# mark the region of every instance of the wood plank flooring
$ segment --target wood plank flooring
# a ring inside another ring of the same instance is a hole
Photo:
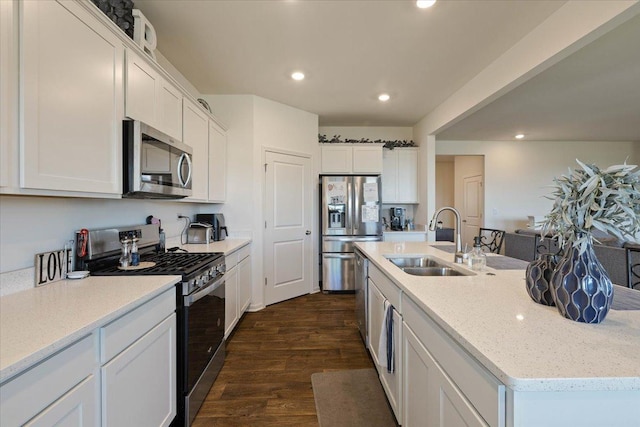
[[[327,294],[318,293],[300,297],[270,306],[256,313],[246,313],[227,343],[227,352],[224,366],[193,423],[193,427],[228,426],[318,426],[311,381],[311,373],[347,369],[373,368],[373,363],[359,335],[355,318],[355,296],[351,294]]]

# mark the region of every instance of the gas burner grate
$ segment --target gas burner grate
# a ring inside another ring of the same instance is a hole
[[[224,255],[216,253],[162,253],[160,254],[149,254],[141,256],[141,262],[153,262],[156,264],[152,267],[136,270],[120,270],[117,265],[101,268],[96,271],[92,271],[92,275],[100,276],[119,275],[181,275],[184,277],[191,275],[204,267],[209,267],[217,260]]]

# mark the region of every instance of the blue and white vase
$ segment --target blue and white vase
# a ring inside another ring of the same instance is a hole
[[[558,311],[565,317],[575,321],[587,323],[599,323],[604,320],[611,306],[613,298],[613,285],[607,273],[597,258],[593,250],[593,245],[590,239],[585,250],[581,255],[579,248],[573,246],[566,248],[566,252],[558,264],[551,279],[553,298]]]
[[[526,280],[526,288],[530,297],[537,303],[549,306],[555,306],[551,284],[551,279],[557,264],[557,257],[555,254],[543,253],[536,259],[530,262],[527,267],[525,276]]]

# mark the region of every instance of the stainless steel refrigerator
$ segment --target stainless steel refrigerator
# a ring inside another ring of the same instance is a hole
[[[355,268],[354,242],[371,241],[382,241],[381,200],[381,181],[380,176],[335,176],[321,176],[321,222],[322,244],[321,250],[322,266],[322,290],[326,292],[331,291],[355,291]]]

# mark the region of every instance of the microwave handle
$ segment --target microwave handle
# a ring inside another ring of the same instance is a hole
[[[191,179],[192,171],[192,163],[190,158],[187,153],[182,153],[179,159],[178,164],[178,178],[182,187],[186,187],[189,183]],[[186,158],[188,169],[188,174],[186,180],[183,180],[182,173],[182,165]]]

